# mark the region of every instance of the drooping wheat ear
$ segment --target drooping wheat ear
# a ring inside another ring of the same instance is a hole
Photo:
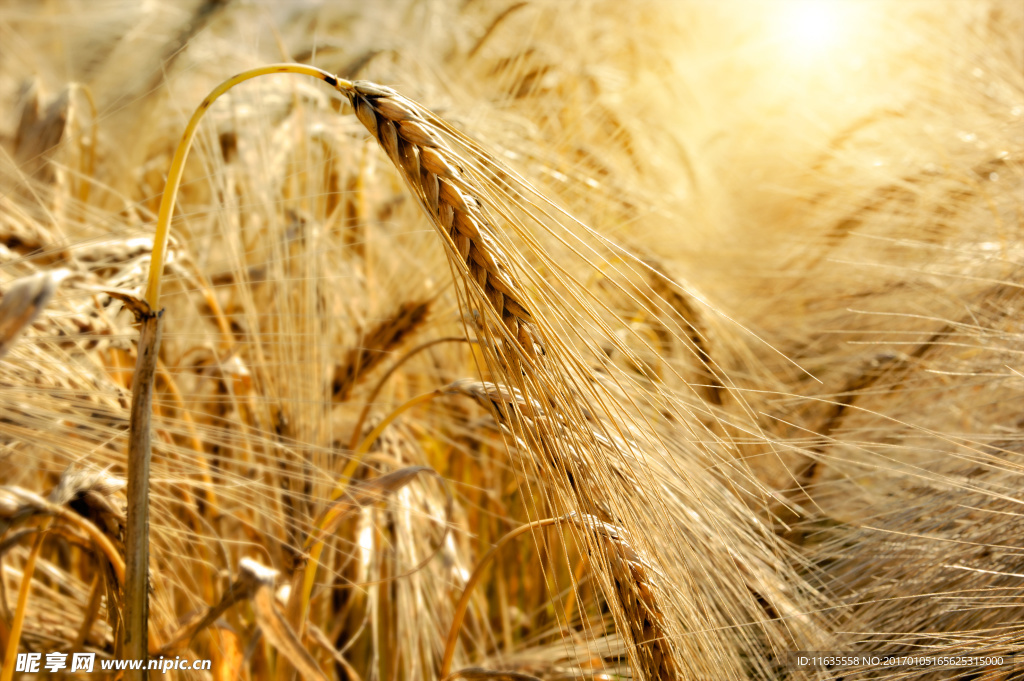
[[[528,356],[535,356],[544,350],[524,295],[505,266],[506,259],[493,238],[494,224],[460,166],[456,152],[447,144],[427,111],[389,88],[363,81],[351,83],[351,89],[338,88],[349,97],[359,120],[381,146],[404,177],[446,243],[448,255],[476,282],[511,336]]]
[[[665,616],[659,604],[654,578],[658,571],[630,544],[624,530],[593,515],[571,513],[563,518],[582,530],[591,532],[605,549],[603,554],[607,557],[609,572],[614,582],[614,591],[627,621],[640,665],[645,673],[642,678],[672,681],[679,678],[665,626]],[[540,419],[546,418],[542,404],[525,396],[517,388],[489,382],[459,381],[445,388],[450,392],[457,392],[473,398],[486,408],[490,406],[492,412],[500,422],[512,429],[513,423],[505,417],[514,410],[521,414],[525,425],[530,428]],[[586,466],[581,465],[576,468],[578,478],[587,479]]]
[[[17,608],[11,620],[7,650],[0,666],[0,680],[9,681],[12,676],[26,613],[35,564],[40,552],[44,535],[52,528],[60,528],[74,535],[83,536],[93,548],[96,556],[105,558],[116,584],[106,584],[108,600],[107,614],[117,619],[118,613],[113,612],[117,596],[125,584],[125,564],[120,543],[124,521],[122,503],[114,496],[126,483],[102,471],[71,467],[65,470],[58,484],[46,498],[20,487],[12,486],[0,487],[0,533],[6,534],[11,527],[32,520],[41,521],[40,527],[29,531],[36,533],[36,538],[23,570]],[[97,610],[88,608],[80,631],[89,632]],[[148,643],[153,650],[160,645],[154,634]],[[6,549],[0,547],[0,555]]]

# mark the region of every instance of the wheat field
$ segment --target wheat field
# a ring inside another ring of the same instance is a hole
[[[12,0],[0,4],[0,555],[0,678],[142,678],[129,672],[21,672],[17,654],[94,652],[97,659],[211,660],[209,670],[170,669],[168,678],[224,680],[436,681],[1022,678],[1009,664],[811,669],[793,663],[799,651],[936,657],[1024,655],[1024,253],[1024,3],[1014,0],[390,0],[383,2]],[[159,345],[148,345],[135,312],[161,309]],[[132,440],[149,433],[147,482]],[[190,153],[179,143],[198,107]]]

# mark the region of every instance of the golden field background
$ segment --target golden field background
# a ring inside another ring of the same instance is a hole
[[[121,552],[128,424],[137,330],[114,290],[138,295],[145,283],[157,210],[174,150],[191,112],[219,81],[263,63],[299,62],[392,87],[467,137],[445,134],[494,230],[482,237],[531,309],[544,354],[529,360],[495,320],[483,292],[344,97],[314,79],[280,73],[241,84],[212,106],[201,124],[178,200],[163,288],[164,324],[152,427],[150,654],[214,660],[212,672],[175,672],[181,678],[309,679],[438,679],[458,599],[480,565],[453,661],[464,679],[663,679],[832,678],[791,669],[794,650],[1009,655],[1021,648],[1022,285],[1024,205],[1024,5],[1012,0],[677,2],[408,0],[377,3],[75,2],[0,2],[0,291],[35,273],[68,270],[51,301],[0,362],[0,643],[7,675],[11,651],[88,651],[119,658],[125,608],[113,558],[80,528],[85,518]],[[1010,678],[1004,668],[867,672],[854,678]],[[298,595],[325,512],[344,509],[325,544],[308,602]],[[487,564],[481,558],[505,533],[546,518],[562,519],[513,539]],[[247,559],[278,572],[255,588]],[[279,643],[292,636],[306,656]]]

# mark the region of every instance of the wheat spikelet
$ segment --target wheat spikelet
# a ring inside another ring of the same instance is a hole
[[[668,304],[668,310],[684,333],[693,353],[700,364],[700,373],[706,385],[703,390],[705,397],[711,404],[722,405],[725,388],[718,373],[722,370],[717,367],[711,351],[709,336],[705,321],[699,309],[685,294],[680,285],[663,273],[663,266],[656,261],[650,261],[651,269],[648,274],[651,291],[662,298]]]
[[[478,285],[511,336],[528,356],[535,356],[544,350],[524,296],[515,280],[506,270],[504,256],[490,235],[494,229],[492,220],[465,178],[455,153],[444,141],[426,113],[417,105],[389,88],[363,81],[355,81],[347,92],[359,120],[378,142],[401,172],[446,243],[448,256],[458,262]]]
[[[70,88],[64,91],[44,104],[42,94],[38,83],[33,83],[26,95],[15,136],[15,157],[28,175],[35,175],[45,182],[53,182],[54,168],[48,165],[48,155],[57,149],[67,125]]]
[[[388,88],[365,82],[355,82],[349,95],[359,121],[374,136],[407,181],[447,245],[447,252],[480,288],[509,333],[528,358],[545,352],[524,296],[506,268],[504,255],[490,236],[495,226],[458,164],[457,156],[417,105]],[[670,680],[677,679],[673,655],[645,565],[612,525],[605,525],[596,519],[594,528],[602,533],[616,593],[634,643],[645,678]],[[601,485],[587,470],[572,447],[567,448],[551,439],[568,426],[558,414],[541,420],[543,407],[514,388],[488,383],[469,382],[461,385],[459,391],[488,403],[520,442],[524,427],[534,432],[529,450],[543,449],[553,470],[564,472],[579,499],[598,500]]]
[[[70,274],[66,269],[40,273],[18,280],[4,293],[0,307],[0,359],[6,354],[16,341],[23,329],[31,324],[38,316],[57,288],[60,282]]]
[[[384,149],[441,234],[458,273],[474,281],[524,355],[532,357],[543,351],[534,328],[546,320],[533,314],[507,263],[511,262],[496,245],[494,225],[483,205],[491,206],[490,197],[459,164],[460,157],[441,137],[451,134],[445,123],[390,89],[363,82],[339,87],[351,100],[358,118]],[[539,474],[553,483],[550,501],[618,525],[622,512],[604,498],[608,480],[600,469],[607,466],[624,481],[632,479],[623,473],[622,460],[631,458],[603,432],[619,429],[618,416],[583,405],[582,394],[567,390],[539,364],[523,365],[521,380],[509,355],[499,352],[497,369],[513,387],[483,386],[479,392],[500,413],[499,419],[522,451],[529,451]],[[678,660],[669,642],[679,634],[657,603],[642,562],[633,561],[623,546],[611,541],[601,549],[608,572],[608,599],[618,604],[616,621],[628,631],[635,673],[651,679],[675,679]],[[593,387],[591,368],[576,363],[577,376]],[[750,577],[735,575],[753,594],[765,594]],[[705,367],[710,361],[699,335],[696,354]],[[707,614],[694,606],[687,617],[702,620]],[[628,496],[638,495],[643,487],[631,484],[624,490]],[[557,356],[571,364],[571,350],[563,356],[561,344]],[[508,188],[499,180],[499,194]],[[692,328],[692,321],[684,319],[685,326]],[[717,398],[719,386],[711,384]],[[512,203],[522,197],[510,196]]]
[[[621,528],[592,516],[575,517],[577,524],[593,532],[602,542],[607,549],[611,573],[621,605],[628,619],[628,623],[646,678],[673,681],[679,678],[670,643],[663,626],[664,616],[656,595],[658,587],[655,582],[656,571],[634,548],[628,540],[628,536]]]
[[[55,609],[51,621],[38,620],[26,633],[30,639],[44,631],[53,640],[82,642],[96,635],[101,643],[114,642],[121,625],[121,592],[124,579],[123,547],[125,514],[123,499],[119,494],[126,482],[104,470],[90,469],[71,466],[63,472],[57,484],[45,498],[21,487],[11,486],[0,488],[0,527],[7,535],[0,545],[0,559],[23,535],[38,533],[39,529],[27,529],[14,532],[7,531],[31,518],[52,518],[55,522],[48,530],[93,554],[97,560],[92,587],[87,589],[74,575],[63,573],[54,566],[46,571],[50,574],[61,574],[62,592],[79,594],[81,603],[71,605],[72,612],[82,609],[82,620],[67,621],[68,609]],[[106,594],[105,610],[108,622],[97,622],[100,606],[100,596]],[[68,608],[70,603],[64,602],[59,608]],[[23,575],[22,579],[32,579],[31,575]]]

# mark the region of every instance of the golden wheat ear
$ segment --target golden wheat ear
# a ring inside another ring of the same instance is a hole
[[[422,107],[387,87],[364,81],[355,81],[350,91],[341,90],[349,97],[358,119],[377,141],[400,171],[444,241],[447,255],[461,272],[477,283],[511,337],[528,356],[542,354],[544,349],[524,295],[506,267],[506,259],[493,237],[495,224],[465,176],[457,153],[444,141],[441,131],[431,122],[432,116]]]

